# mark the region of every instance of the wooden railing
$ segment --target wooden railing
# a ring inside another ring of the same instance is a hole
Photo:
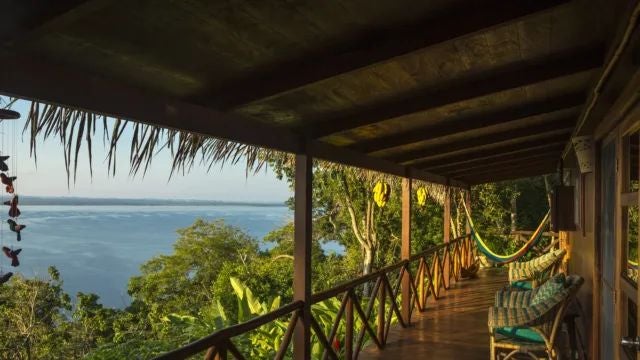
[[[323,328],[312,309],[310,321],[314,336],[322,348],[322,359],[356,359],[368,339],[380,349],[384,348],[394,319],[404,328],[411,322],[411,316],[416,309],[421,312],[426,310],[429,298],[436,300],[440,297],[441,290],[449,288],[451,280],[460,281],[462,269],[470,267],[475,261],[477,250],[471,236],[467,235],[428,249],[407,259],[333,288],[313,295],[311,299],[312,305],[336,299],[341,303],[330,327]],[[155,359],[184,359],[206,351],[205,359],[227,359],[229,353],[233,358],[241,360],[246,358],[234,344],[233,338],[255,330],[275,320],[288,318],[288,325],[274,358],[282,359],[287,355],[296,325],[303,312],[304,302],[298,301],[284,306],[272,312],[243,323],[228,327],[187,345],[158,357]],[[343,340],[336,344],[339,328],[344,329]]]

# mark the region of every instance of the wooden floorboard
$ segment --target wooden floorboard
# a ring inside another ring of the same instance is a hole
[[[447,291],[442,290],[440,299],[429,304],[427,310],[422,313],[414,313],[411,326],[405,329],[395,326],[390,332],[388,342],[384,350],[379,350],[374,346],[370,346],[363,350],[359,359],[480,359],[485,360],[489,358],[489,338],[487,324],[487,309],[493,304],[495,292],[505,286],[507,282],[507,275],[505,269],[485,269],[480,271],[476,279],[466,280],[453,284],[451,289]]]

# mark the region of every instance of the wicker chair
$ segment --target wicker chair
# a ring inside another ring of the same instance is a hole
[[[564,257],[567,251],[563,249],[555,250],[529,261],[523,262],[517,262],[509,263],[509,281],[511,286],[528,289],[536,288],[540,284],[544,282],[559,271]]]
[[[501,349],[507,351],[503,360],[511,359],[517,354],[524,354],[534,359],[558,359],[557,342],[558,335],[566,308],[569,303],[584,281],[580,276],[567,276],[561,289],[553,293],[542,302],[533,302],[540,288],[526,291],[512,291],[504,290],[497,293],[494,307],[489,308],[488,324],[490,333],[490,352],[492,360],[496,359],[497,352]],[[551,281],[564,274],[554,276]]]

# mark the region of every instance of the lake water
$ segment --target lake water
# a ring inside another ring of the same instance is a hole
[[[26,276],[46,277],[48,265],[55,265],[62,275],[65,289],[73,298],[78,291],[97,293],[104,305],[115,307],[124,307],[130,302],[125,289],[129,278],[139,273],[139,265],[154,256],[171,253],[173,244],[177,238],[176,230],[191,225],[197,217],[209,220],[222,218],[229,224],[239,227],[257,239],[262,239],[268,232],[285,224],[292,219],[292,214],[286,206],[252,206],[230,205],[208,206],[66,206],[20,206],[21,213],[20,222],[27,225],[20,243],[15,242],[15,236],[4,223],[1,233],[3,245],[12,245],[24,249],[20,255],[21,266],[17,269],[9,267],[8,259],[3,258],[0,262],[3,271],[20,272]]]

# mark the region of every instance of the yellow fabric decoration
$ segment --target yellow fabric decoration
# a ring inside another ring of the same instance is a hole
[[[427,193],[428,195],[426,188],[422,187],[420,187],[417,191],[417,201],[419,206],[424,206],[426,205],[427,197]]]
[[[373,192],[374,198],[374,202],[381,208],[385,206],[390,196],[391,190],[390,186],[384,182],[378,181],[374,187]]]

